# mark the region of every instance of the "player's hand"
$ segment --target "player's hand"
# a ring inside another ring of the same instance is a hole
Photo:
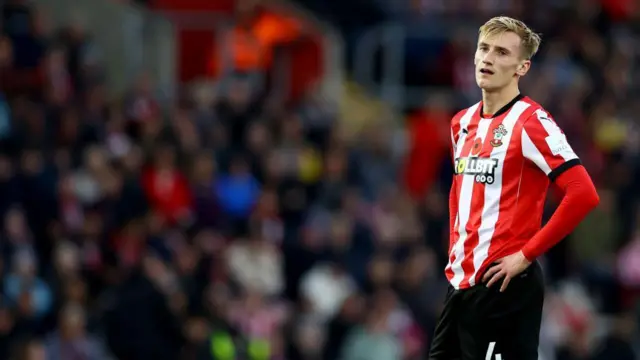
[[[496,261],[495,265],[489,268],[483,277],[483,282],[485,282],[489,288],[501,279],[503,279],[500,292],[504,292],[506,289],[511,279],[512,279],[529,267],[530,263],[521,251],[507,256]]]

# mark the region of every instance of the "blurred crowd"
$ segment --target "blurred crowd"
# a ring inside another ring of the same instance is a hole
[[[474,38],[453,35],[448,45],[437,50],[438,62],[428,65],[430,83],[457,90],[463,100],[431,96],[425,107],[408,116],[408,156],[398,158],[396,141],[385,127],[365,127],[355,139],[343,136],[337,107],[311,88],[300,102],[287,105],[270,86],[269,78],[257,81],[255,75],[232,71],[213,86],[191,88],[170,105],[157,98],[150,78],[143,73],[122,99],[107,97],[101,61],[90,34],[77,25],[53,30],[46,27],[46,15],[21,0],[6,0],[2,6],[0,34],[0,358],[22,360],[182,359],[325,360],[408,360],[424,358],[447,285],[443,276],[448,240],[448,118],[460,106],[477,101],[472,66]],[[540,357],[549,360],[632,360],[638,343],[640,238],[638,205],[640,132],[635,114],[639,35],[633,23],[600,10],[598,3],[585,1],[588,6],[544,8],[540,16],[521,15],[544,35],[546,44],[522,88],[553,113],[600,187],[601,205],[582,226],[542,260],[549,286]],[[550,212],[560,198],[549,196]],[[448,3],[421,1],[412,6]]]

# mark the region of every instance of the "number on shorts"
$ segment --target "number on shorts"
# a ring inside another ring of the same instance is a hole
[[[495,349],[496,342],[490,342],[486,353],[485,360],[492,360],[493,353]],[[495,354],[495,360],[503,360],[501,354]]]

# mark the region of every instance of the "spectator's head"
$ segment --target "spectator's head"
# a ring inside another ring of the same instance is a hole
[[[162,145],[155,150],[154,157],[154,164],[157,170],[164,171],[169,171],[173,170],[176,164],[176,153],[172,146],[166,145]]]
[[[376,291],[373,296],[372,301],[373,310],[379,312],[382,316],[386,316],[390,315],[393,310],[398,306],[398,298],[394,291],[390,288],[383,288]]]
[[[11,179],[14,174],[13,165],[10,158],[6,156],[2,155],[0,155],[0,181]]]
[[[322,326],[316,322],[308,320],[309,321],[302,321],[294,326],[294,341],[301,353],[305,358],[319,358],[319,357],[323,350],[323,344],[325,341],[325,336]]]
[[[24,241],[28,235],[29,231],[27,225],[26,219],[24,213],[22,209],[18,207],[13,207],[6,213],[4,221],[4,229],[6,234],[10,241]]]
[[[13,63],[13,48],[9,38],[1,35],[0,33],[0,68],[11,66]]]
[[[62,337],[67,340],[73,340],[85,336],[86,318],[85,310],[79,304],[69,303],[62,308],[59,315],[60,332]]]
[[[262,192],[257,204],[257,213],[264,216],[270,216],[278,214],[279,208],[279,200],[277,192],[273,189],[269,188],[265,188]]]
[[[219,122],[215,122],[212,126],[209,134],[210,138],[209,141],[214,147],[218,149],[222,149],[229,145],[229,133],[225,126]]]
[[[61,117],[59,128],[59,141],[65,145],[71,145],[75,143],[78,139],[80,132],[80,121],[76,108],[70,107],[65,109]]]
[[[614,321],[612,331],[613,335],[621,339],[628,340],[632,339],[637,332],[638,326],[637,322],[637,318],[634,314],[628,313],[624,313],[617,316]]]
[[[321,251],[324,244],[324,241],[322,231],[318,229],[318,225],[312,224],[308,224],[300,231],[301,241],[302,246],[307,250],[315,252]]]
[[[30,21],[31,35],[38,37],[44,37],[50,34],[51,28],[47,17],[44,11],[42,11],[36,7],[31,7],[31,16],[29,20]]]
[[[93,210],[91,211],[87,211],[84,215],[84,221],[83,225],[82,234],[87,238],[94,239],[98,239],[103,233],[105,227],[104,220],[101,215],[98,211]]]
[[[615,213],[616,208],[615,207],[615,194],[611,190],[607,189],[599,189],[598,194],[600,198],[600,201],[598,206],[600,210],[606,213],[611,214]]]
[[[440,218],[447,215],[448,210],[446,204],[446,200],[444,196],[442,191],[431,191],[424,199],[424,209],[427,216],[431,218]]]
[[[261,310],[265,304],[265,299],[261,292],[256,289],[246,288],[242,288],[240,298],[242,302],[244,310],[250,312],[255,312]]]
[[[370,262],[368,268],[369,282],[376,288],[385,288],[391,286],[394,279],[394,271],[395,265],[392,258],[385,254],[377,254]]]
[[[152,86],[152,82],[151,78],[148,73],[143,73],[138,76],[138,77],[136,81],[135,86],[136,95],[141,96],[151,96],[153,87]]]
[[[183,276],[188,276],[192,275],[196,270],[199,263],[199,253],[195,249],[188,245],[185,245],[176,251],[175,258],[175,262],[176,268],[179,274]]]
[[[43,170],[44,164],[44,160],[41,152],[36,149],[27,149],[22,153],[21,160],[21,167],[23,172],[28,176],[35,176],[39,174]]]
[[[435,273],[436,259],[434,254],[430,250],[423,248],[419,248],[411,251],[411,253],[403,264],[401,273],[399,274],[401,285],[409,287],[413,287],[420,286],[427,277]]]
[[[124,170],[126,174],[136,174],[142,166],[144,162],[144,157],[143,152],[141,148],[137,146],[133,146],[124,156],[122,160],[122,165]]]
[[[193,317],[188,319],[185,326],[185,330],[187,339],[193,344],[200,344],[205,342],[209,336],[210,332],[209,324],[205,318],[199,317]]]
[[[347,163],[346,154],[340,150],[336,149],[331,151],[326,155],[325,162],[325,176],[330,180],[336,181],[339,180],[344,180],[346,173],[347,167]]]
[[[14,274],[25,279],[31,279],[35,277],[37,273],[37,262],[35,256],[31,250],[25,249],[19,249],[13,256],[12,261],[12,265]]]
[[[14,327],[15,323],[15,319],[9,308],[2,304],[0,307],[0,336],[5,336],[10,334]]]
[[[361,320],[362,315],[365,313],[366,305],[365,298],[361,294],[355,293],[351,295],[343,302],[339,315],[343,320],[354,323]]]
[[[98,180],[100,184],[105,196],[112,199],[118,199],[122,192],[123,187],[124,183],[123,174],[119,171],[113,168],[106,168],[106,169]]]
[[[144,256],[142,264],[144,275],[162,291],[165,292],[171,292],[175,290],[176,285],[176,279],[170,268],[158,255],[150,253]]]
[[[204,293],[206,308],[213,317],[219,319],[225,319],[228,313],[228,311],[232,298],[231,292],[227,285],[223,283],[211,283]]]
[[[384,314],[377,310],[373,310],[368,313],[365,320],[364,325],[366,329],[369,333],[376,334],[386,333],[389,329],[388,324],[388,319],[384,315]]]
[[[271,139],[270,135],[269,130],[266,125],[262,122],[253,122],[249,128],[246,138],[247,148],[254,154],[259,155],[265,153],[270,147],[271,143]]]
[[[289,116],[284,118],[281,123],[281,127],[282,141],[286,143],[293,144],[298,144],[304,139],[304,135],[302,122],[300,118],[296,114],[292,114]]]
[[[44,345],[41,341],[35,340],[29,340],[20,351],[20,357],[19,355],[20,360],[47,360],[47,354],[46,349]]]
[[[62,47],[53,47],[49,52],[47,56],[46,61],[47,70],[51,73],[65,72],[66,70],[67,59],[67,55],[65,51]]]
[[[253,18],[257,11],[259,6],[262,2],[262,0],[240,0],[235,2],[235,13],[237,21],[244,25],[248,25]]]
[[[108,164],[108,160],[106,150],[101,146],[91,146],[85,151],[84,156],[84,165],[86,169],[93,173],[102,173],[105,168]]]
[[[328,260],[328,265],[331,272],[331,275],[337,279],[343,278],[348,275],[347,270],[347,263],[345,258],[340,254],[333,254]]]
[[[215,160],[213,156],[208,150],[197,155],[193,162],[191,174],[191,179],[194,184],[201,185],[210,185],[213,179],[216,168],[215,164]]]
[[[86,33],[86,20],[79,14],[74,14],[71,21],[68,24],[65,30],[70,39],[68,40],[77,41],[81,41],[85,39]]]
[[[237,77],[232,79],[231,79],[228,90],[227,99],[228,102],[234,110],[238,111],[242,111],[246,110],[252,99],[252,87],[250,81],[247,79]]]
[[[71,154],[68,148],[64,147],[59,147],[54,150],[53,161],[55,165],[56,169],[60,173],[66,173],[71,171],[72,165],[72,160]]]
[[[69,174],[61,175],[58,185],[58,195],[61,200],[68,200],[76,198],[75,189],[75,184],[73,176]]]
[[[361,208],[362,202],[362,197],[360,192],[358,188],[352,187],[343,192],[341,205],[341,209],[348,215],[353,217],[357,217]]]
[[[63,286],[64,296],[64,300],[73,303],[81,304],[85,304],[87,300],[88,290],[87,285],[81,278],[77,277],[72,277],[66,281]]]
[[[261,253],[267,249],[268,248],[264,245],[267,245],[267,243],[260,232],[255,231],[247,238],[247,242],[246,243],[248,246],[248,250],[257,253],[255,254]]]
[[[147,214],[144,221],[148,235],[153,236],[161,236],[164,234],[165,228],[166,223],[164,217],[160,213],[152,211]]]
[[[332,220],[330,230],[330,238],[331,246],[333,250],[339,252],[343,252],[349,249],[352,243],[353,227],[352,220],[344,216],[336,215]]]
[[[105,115],[101,112],[106,109],[106,105],[107,97],[106,88],[101,85],[93,85],[87,90],[86,97],[86,101],[85,103],[88,110],[94,112],[94,115]]]
[[[64,242],[57,245],[54,252],[54,265],[57,271],[60,276],[68,276],[77,274],[80,269],[80,255],[79,250],[76,245],[70,242]]]
[[[216,255],[224,248],[225,244],[225,239],[218,233],[212,230],[208,229],[204,229],[197,234],[194,238],[194,244],[197,246],[198,250],[202,252],[203,256],[207,256]]]
[[[249,165],[245,157],[241,155],[237,155],[232,159],[229,170],[230,175],[236,176],[240,176],[247,175],[249,172]]]
[[[278,183],[280,179],[284,176],[285,172],[285,165],[282,160],[278,152],[273,151],[266,155],[264,159],[264,166],[266,174],[266,178],[267,182],[271,184]]]

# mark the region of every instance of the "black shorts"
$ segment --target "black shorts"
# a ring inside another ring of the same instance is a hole
[[[435,330],[428,360],[538,360],[538,344],[544,298],[544,280],[540,265],[536,262],[510,282],[504,293],[499,293],[500,281],[488,289],[483,283],[465,290],[455,290],[450,285],[443,310]]]

